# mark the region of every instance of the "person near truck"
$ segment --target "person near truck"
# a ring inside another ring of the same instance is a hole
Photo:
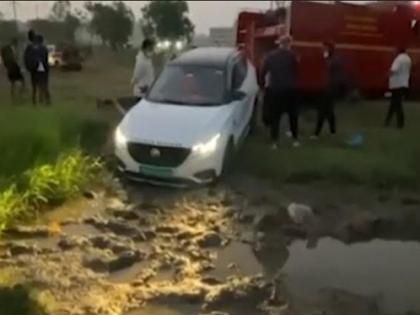
[[[1,57],[3,64],[6,68],[7,74],[8,79],[11,85],[11,97],[12,103],[16,103],[16,88],[17,84],[20,84],[20,96],[22,96],[24,90],[25,84],[25,80],[18,62],[18,59],[16,51],[17,49],[17,39],[13,38],[9,44],[2,47],[1,52]]]
[[[335,135],[337,130],[336,124],[335,103],[345,87],[345,77],[342,63],[340,59],[336,54],[334,43],[324,43],[324,57],[327,70],[327,79],[326,88],[322,95],[321,102],[318,107],[318,117],[315,132],[311,139],[317,140],[322,130],[323,126],[326,120],[328,122],[331,134]]]
[[[151,39],[145,39],[142,44],[141,50],[138,53],[136,57],[136,61],[131,81],[131,84],[133,88],[133,96],[140,99],[144,96],[147,91],[151,86],[154,80],[154,70],[151,57],[154,49],[154,41]]]
[[[405,48],[400,48],[396,57],[391,65],[389,81],[389,86],[391,93],[391,99],[389,109],[386,117],[385,124],[388,128],[390,126],[393,116],[396,115],[397,119],[397,128],[402,129],[405,124],[405,118],[403,106],[403,101],[404,97],[408,91],[409,87],[410,76],[412,63],[411,59],[407,53]]]
[[[296,90],[298,71],[298,61],[296,55],[291,49],[291,44],[292,38],[289,36],[284,36],[280,38],[280,44],[278,48],[268,54],[263,64],[260,75],[260,86],[265,89],[264,104],[266,115],[265,122],[269,125],[270,129],[272,143],[271,148],[274,150],[278,148],[278,144],[281,118],[285,112],[289,117],[290,128],[294,141],[293,146],[297,148],[300,144],[298,140],[298,111],[296,101]]]

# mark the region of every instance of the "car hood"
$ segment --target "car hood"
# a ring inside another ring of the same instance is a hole
[[[154,103],[146,100],[142,100],[129,111],[124,118],[119,127],[122,132],[127,138],[130,141],[161,145],[186,147],[190,147],[200,142],[209,140],[212,136],[220,131],[233,112],[233,106],[226,105],[220,106],[188,106],[159,103]]]

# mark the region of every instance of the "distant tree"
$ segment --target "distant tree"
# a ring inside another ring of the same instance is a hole
[[[188,16],[189,12],[189,9],[187,1],[181,0],[174,0],[162,1],[154,0],[149,2],[146,6],[142,8],[142,25],[144,36],[154,36],[162,40],[184,40],[191,41],[194,31],[194,26]]]
[[[56,44],[61,43],[67,39],[65,33],[66,35],[66,28],[64,22],[57,21],[49,19],[35,19],[29,21],[29,26],[38,33],[43,35],[47,43],[52,43]]]
[[[114,49],[120,48],[126,44],[129,38],[132,33],[134,21],[134,16],[130,8],[121,1],[114,1],[111,5],[107,5],[100,3],[96,3],[86,2],[85,7],[91,14],[90,29],[100,36],[104,42],[110,45]]]
[[[9,43],[12,37],[17,35],[18,33],[17,24],[15,20],[0,20],[0,45],[2,45],[5,43]]]
[[[53,5],[50,13],[50,17],[54,20],[60,21],[64,21],[69,14],[71,14],[71,2],[69,1],[65,1],[59,0],[61,1],[55,1]]]
[[[4,16],[4,15],[0,10],[0,20],[3,20]]]

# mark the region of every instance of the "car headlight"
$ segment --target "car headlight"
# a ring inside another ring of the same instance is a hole
[[[193,148],[193,152],[194,152],[204,155],[211,153],[215,151],[217,147],[218,141],[220,138],[220,134],[217,134],[217,135],[210,139],[211,140],[205,143],[200,143],[194,146]]]
[[[122,132],[120,128],[117,128],[115,132],[115,144],[118,145],[125,145],[127,143],[127,139],[125,135]]]

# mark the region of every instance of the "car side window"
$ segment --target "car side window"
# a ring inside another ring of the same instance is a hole
[[[246,77],[248,69],[247,64],[247,59],[242,56],[236,60],[233,68],[232,79],[232,90],[238,90],[242,85]]]

